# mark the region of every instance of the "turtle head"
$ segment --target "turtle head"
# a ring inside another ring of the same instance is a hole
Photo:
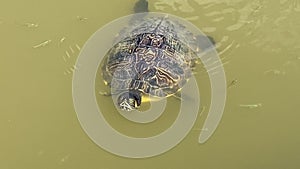
[[[141,98],[142,100],[141,93],[138,91],[127,91],[119,95],[118,100],[117,102],[119,107],[121,110],[130,111],[138,108],[141,104]]]

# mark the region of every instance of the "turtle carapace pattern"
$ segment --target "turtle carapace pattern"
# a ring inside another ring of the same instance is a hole
[[[105,82],[111,88],[113,93],[118,95],[118,105],[120,109],[129,111],[138,108],[142,102],[143,96],[148,95],[155,97],[161,98],[170,96],[178,92],[188,80],[191,76],[192,73],[191,68],[194,64],[194,62],[197,57],[194,51],[190,48],[188,44],[196,44],[194,35],[186,30],[184,26],[166,17],[150,17],[131,25],[132,27],[128,32],[125,38],[121,39],[107,54],[106,58],[102,65],[102,75]]]

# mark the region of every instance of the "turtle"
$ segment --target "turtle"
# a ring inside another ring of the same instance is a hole
[[[192,68],[195,67],[196,60],[198,59],[196,51],[192,50],[191,45],[199,46],[199,37],[195,36],[185,28],[185,26],[171,19],[167,15],[163,17],[152,17],[144,18],[136,23],[132,23],[130,29],[128,30],[125,38],[121,39],[109,50],[105,59],[101,67],[102,76],[105,84],[111,88],[112,94],[117,94],[117,104],[121,110],[129,111],[138,109],[146,96],[151,96],[158,99],[173,96],[179,93],[182,88],[187,82],[192,75]]]

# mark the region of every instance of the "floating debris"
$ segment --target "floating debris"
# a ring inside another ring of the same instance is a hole
[[[70,55],[68,51],[65,51],[67,57],[70,58]]]
[[[74,52],[74,51],[72,47],[70,45],[69,48],[70,49],[73,54]]]
[[[62,57],[64,61],[64,62],[68,62],[67,61],[64,55]]]
[[[77,16],[77,19],[80,21],[84,21],[88,19],[88,18],[80,16]]]
[[[74,73],[75,70],[78,70],[78,67],[75,65],[72,66],[68,68],[63,72],[64,74],[65,75]]]
[[[226,48],[219,52],[219,55],[223,55],[225,52],[231,48],[235,41],[232,41],[231,44],[229,44]]]
[[[78,70],[78,67],[75,65],[74,65],[72,67],[74,70]]]
[[[66,37],[63,37],[60,39],[60,43],[63,43],[65,41]]]
[[[73,74],[75,70],[72,66],[70,69]]]
[[[239,80],[235,79],[234,80],[233,79],[227,87],[228,88],[230,88],[236,85],[238,81]]]
[[[253,9],[253,13],[257,13],[263,6],[264,5],[260,4],[258,5]]]
[[[70,156],[70,154],[69,154],[65,156],[59,161],[62,163],[68,160]]]
[[[260,103],[256,104],[241,104],[238,106],[245,108],[249,108],[250,109],[262,107],[262,104]]]
[[[76,69],[73,67],[70,67],[69,69],[73,74]]]
[[[75,45],[78,50],[80,51],[81,49],[79,45],[77,44]]]
[[[51,40],[47,40],[37,45],[33,46],[33,48],[38,48],[43,47],[51,43]]]
[[[116,95],[119,93],[111,93],[111,91],[107,92],[108,91],[99,91],[98,93],[103,96],[109,96]]]
[[[24,27],[25,26],[29,28],[36,28],[40,25],[39,24],[35,23],[24,23]]]
[[[265,70],[264,74],[270,74],[271,73],[275,75],[285,75],[285,72],[283,71],[278,70],[274,69],[271,69],[266,71]]]
[[[63,73],[64,75],[68,75],[73,73],[79,69],[80,65],[77,65],[73,64],[75,65],[71,65],[67,67],[66,67]],[[64,61],[67,63],[68,59],[65,57],[68,57],[64,55],[62,56]]]
[[[67,75],[73,73],[71,71],[67,69],[67,70],[64,71],[64,75]]]

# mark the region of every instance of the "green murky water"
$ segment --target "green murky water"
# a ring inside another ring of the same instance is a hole
[[[196,121],[194,128],[180,144],[168,152],[158,156],[146,159],[129,159],[113,155],[103,150],[91,141],[82,129],[77,119],[72,100],[72,75],[74,64],[83,45],[92,34],[101,27],[112,20],[131,13],[135,0],[95,1],[23,1],[7,1],[3,0],[0,7],[0,21],[1,53],[0,69],[1,111],[0,126],[1,135],[0,150],[0,169],[57,169],[61,168],[80,169],[93,168],[108,169],[126,168],[135,169],[145,168],[158,169],[203,168],[224,169],[231,168],[256,169],[263,168],[268,169],[299,168],[300,136],[299,113],[300,87],[300,0],[282,0],[278,1],[264,0],[247,1],[243,0],[158,0],[149,2],[149,11],[165,12],[180,16],[190,21],[216,40],[219,54],[223,61],[228,84],[234,84],[229,87],[224,115],[221,122],[213,136],[204,144],[198,144],[199,131],[203,125],[207,111]],[[118,114],[106,114],[105,116],[114,128],[128,135],[140,137],[150,136],[161,132],[170,126],[176,117],[176,113],[178,100],[170,97],[166,113],[155,122],[143,125],[131,123]],[[209,105],[210,100],[208,76],[204,73],[199,73],[198,83],[200,83],[201,101],[202,106]],[[111,109],[111,100],[98,95],[98,100],[106,106],[102,109]]]

